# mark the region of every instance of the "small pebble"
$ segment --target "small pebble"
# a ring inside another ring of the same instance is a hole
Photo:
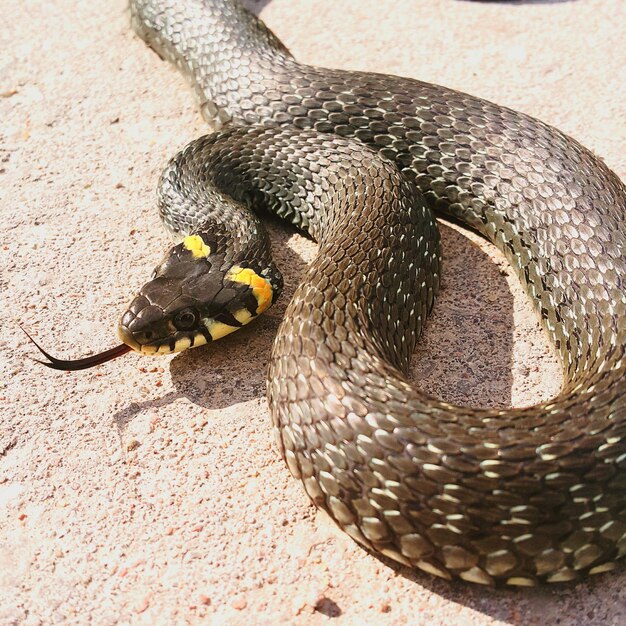
[[[149,603],[150,597],[148,593],[143,599],[137,606],[135,610],[136,613],[141,613],[145,611],[149,606]]]
[[[339,606],[331,599],[325,596],[321,596],[315,603],[314,608],[315,611],[327,616],[328,617],[336,617],[340,616],[342,612]]]

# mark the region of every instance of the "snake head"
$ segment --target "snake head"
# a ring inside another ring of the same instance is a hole
[[[145,354],[167,354],[202,345],[231,333],[249,322],[269,307],[276,299],[282,286],[280,275],[273,265],[263,269],[250,267],[243,263],[233,264],[205,235],[194,234],[187,237],[179,244],[173,247],[154,271],[152,279],[143,286],[122,317],[117,334],[128,347]]]

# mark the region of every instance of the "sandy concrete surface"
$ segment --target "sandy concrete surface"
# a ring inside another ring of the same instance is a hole
[[[115,322],[136,288],[145,281],[168,243],[153,206],[157,176],[169,157],[193,138],[207,132],[184,80],[131,33],[124,0],[0,0],[0,153],[2,327],[0,341],[0,624],[277,624],[366,624],[626,624],[626,576],[623,570],[576,585],[535,590],[498,591],[433,579],[368,555],[313,508],[280,459],[270,433],[263,378],[272,340],[289,297],[315,247],[284,228],[272,228],[274,244],[288,283],[287,295],[261,321],[213,345],[156,360],[130,355],[94,370],[71,375],[49,371],[28,359],[36,354],[14,323],[19,320],[55,355],[77,357],[115,345]],[[604,158],[621,177],[626,178],[624,26],[626,13],[624,0],[586,0],[503,3],[448,0],[334,0],[275,0],[251,4],[300,60],[321,65],[395,73],[441,83],[535,115],[573,135]],[[525,299],[500,255],[478,238],[444,226],[445,269],[443,291],[416,357],[414,380],[425,389],[454,402],[502,406],[526,404],[554,393],[560,385],[559,367]]]

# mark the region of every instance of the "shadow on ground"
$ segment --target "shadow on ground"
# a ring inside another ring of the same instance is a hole
[[[513,299],[501,271],[478,246],[448,226],[442,225],[444,253],[444,277],[441,291],[418,350],[423,350],[422,343],[437,347],[437,364],[416,362],[410,376],[418,387],[447,401],[465,405],[475,405],[482,396],[486,406],[509,406],[511,401],[511,372],[513,325]],[[134,403],[117,413],[114,419],[121,429],[131,420],[133,415],[146,406],[160,406],[183,396],[202,408],[219,409],[238,403],[265,397],[266,371],[272,344],[287,304],[305,272],[308,263],[287,244],[293,233],[287,228],[273,223],[271,230],[275,258],[285,277],[285,290],[278,304],[252,324],[214,344],[181,353],[170,362],[170,372],[177,392],[142,404]],[[491,301],[480,298],[485,291],[497,293],[497,306]],[[477,297],[470,303],[459,295],[468,291]],[[469,341],[478,332],[482,335],[480,341]],[[238,374],[234,379],[232,363],[237,363]],[[471,355],[471,363],[463,357],[468,351]],[[489,390],[483,393],[484,385],[489,384]]]

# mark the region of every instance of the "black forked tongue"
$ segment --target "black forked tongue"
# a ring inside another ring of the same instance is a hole
[[[111,360],[132,350],[127,344],[122,344],[98,354],[84,358],[69,360],[58,359],[52,356],[41,347],[20,324],[20,327],[29,339],[46,358],[49,361],[44,361],[37,359],[32,359],[52,369],[64,371],[78,371],[96,366]]]

